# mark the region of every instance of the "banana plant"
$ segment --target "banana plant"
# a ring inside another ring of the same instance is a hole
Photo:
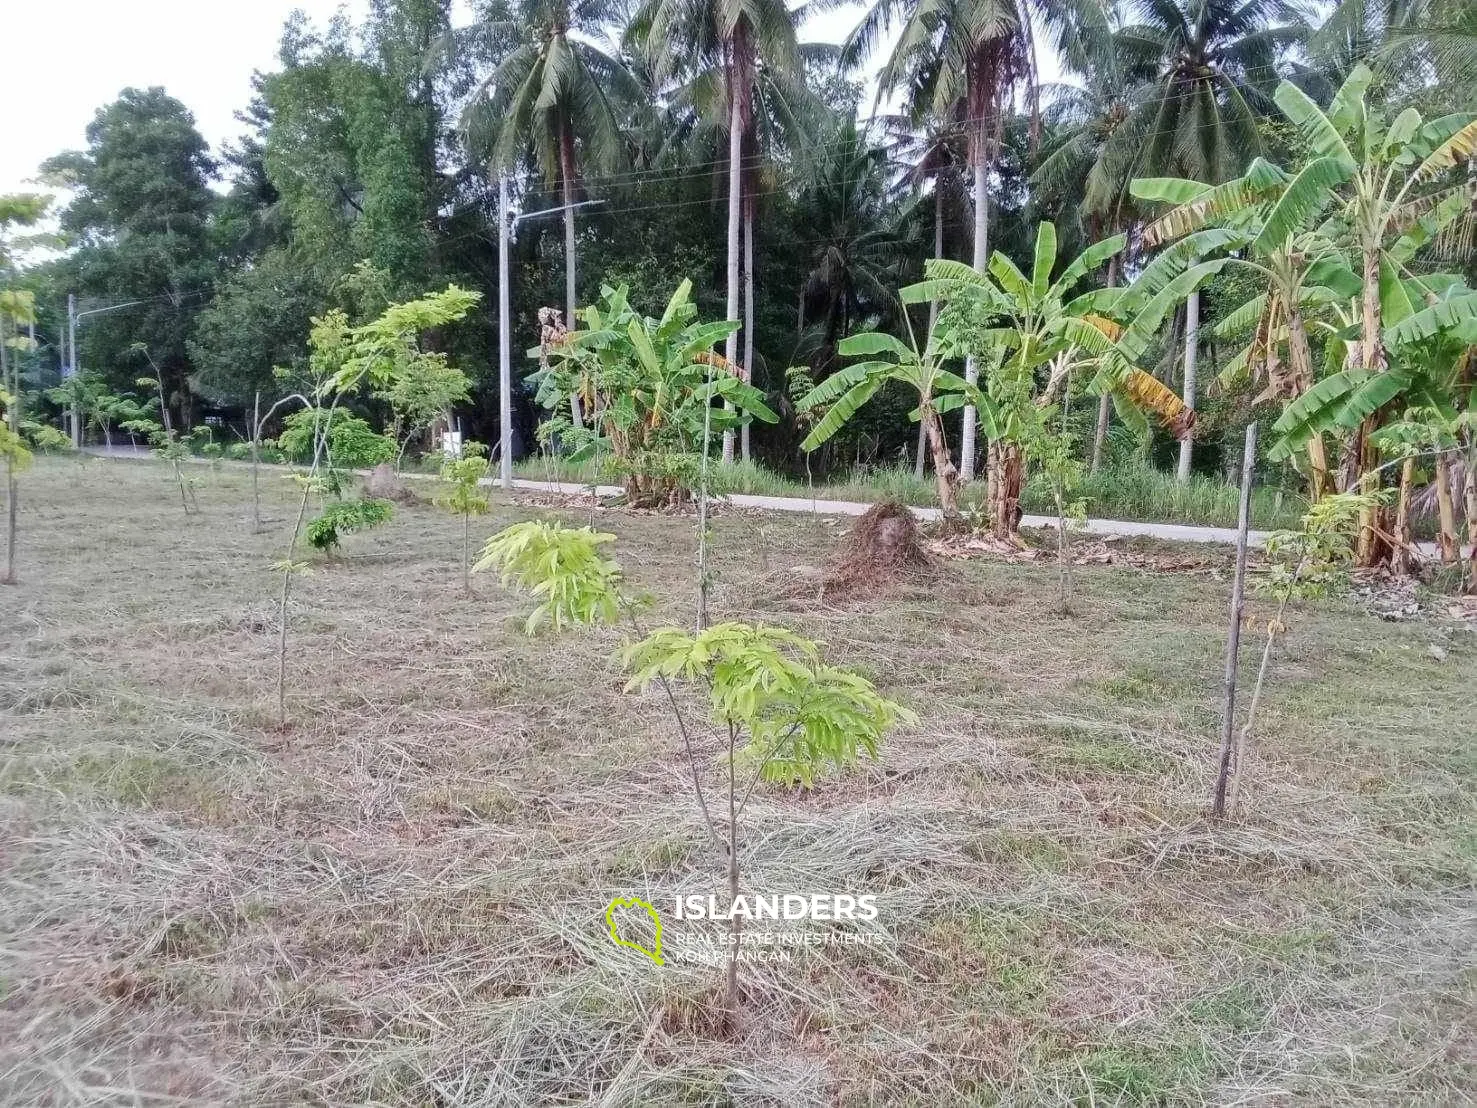
[[[1222,387],[1249,375],[1266,386],[1254,403],[1269,399],[1293,401],[1313,387],[1315,372],[1307,317],[1359,293],[1360,285],[1338,244],[1320,228],[1290,222],[1287,208],[1294,179],[1275,166],[1257,158],[1242,177],[1215,188],[1182,179],[1149,179],[1132,182],[1136,197],[1176,203],[1173,208],[1145,227],[1144,240],[1150,245],[1173,241],[1174,245],[1152,263],[1179,266],[1181,257],[1216,252],[1230,265],[1250,271],[1265,289],[1230,311],[1211,330],[1219,338],[1234,338],[1250,332],[1250,341],[1228,362],[1218,379]],[[1329,468],[1323,435],[1319,432],[1306,439],[1310,500],[1329,490]],[[1320,216],[1321,208],[1303,213],[1304,220]]]
[[[975,385],[942,367],[944,360],[935,344],[936,329],[930,333],[926,347],[919,351],[910,318],[904,313],[910,341],[906,344],[892,335],[873,331],[850,336],[837,344],[840,356],[869,358],[838,371],[796,401],[800,412],[822,412],[800,447],[809,453],[830,439],[889,381],[895,381],[918,393],[918,404],[909,418],[921,424],[933,458],[939,500],[946,520],[957,520],[959,476],[946,443],[942,415],[971,403],[991,422],[995,417],[994,403]],[[907,300],[914,287],[903,290],[903,299]]]
[[[1371,432],[1363,446],[1379,459],[1393,455],[1402,465],[1394,520],[1387,528],[1377,523],[1396,563],[1404,564],[1414,458],[1419,454],[1435,455],[1442,558],[1454,562],[1459,552],[1455,536],[1455,512],[1450,500],[1450,452],[1465,445],[1471,456],[1477,413],[1477,388],[1471,351],[1477,343],[1477,294],[1454,275],[1431,274],[1387,285],[1383,309],[1386,316],[1405,314],[1382,334],[1382,347],[1392,355],[1385,369],[1374,372],[1350,361],[1348,348],[1358,340],[1358,318],[1353,308],[1344,313],[1344,326],[1330,334],[1325,348],[1334,369],[1303,396],[1289,405],[1273,428],[1281,436],[1268,455],[1274,459],[1286,457],[1303,442],[1327,429],[1357,435],[1380,412],[1393,420]],[[1388,462],[1375,462],[1379,468],[1361,475],[1367,485],[1375,482]],[[1427,306],[1412,311],[1423,298]],[[1466,409],[1460,405],[1465,391]]]
[[[943,358],[977,357],[984,366],[984,392],[991,405],[981,411],[981,426],[991,440],[988,496],[994,533],[1001,539],[1019,544],[1019,501],[1029,452],[1048,432],[1044,413],[1070,387],[1074,372],[1091,369],[1090,391],[1111,393],[1122,411],[1142,404],[1183,435],[1193,426],[1193,415],[1172,393],[1132,364],[1147,347],[1168,310],[1185,295],[1185,289],[1207,278],[1219,263],[1174,267],[1166,260],[1153,270],[1154,288],[1137,282],[1130,289],[1108,288],[1072,295],[1078,285],[1126,245],[1122,234],[1090,246],[1052,278],[1058,259],[1056,229],[1050,221],[1039,224],[1029,277],[1001,252],[994,254],[984,275],[956,261],[929,261],[924,281],[901,292],[905,304],[939,300],[946,305],[939,317],[937,348]],[[1129,310],[1136,314],[1126,327],[1116,320]]]
[[[1477,116],[1462,112],[1427,121],[1412,106],[1388,122],[1365,96],[1374,76],[1366,66],[1356,66],[1325,112],[1293,84],[1284,81],[1275,94],[1276,102],[1310,148],[1313,156],[1292,181],[1279,207],[1280,228],[1301,225],[1314,212],[1330,206],[1334,228],[1357,260],[1362,286],[1359,302],[1357,345],[1349,347],[1348,367],[1377,375],[1388,371],[1385,333],[1400,320],[1391,317],[1388,306],[1401,300],[1401,279],[1413,254],[1468,210],[1470,183],[1450,172],[1458,160],[1477,155]],[[1345,488],[1359,487],[1370,496],[1379,489],[1379,453],[1369,440],[1387,416],[1376,406],[1359,423],[1347,454]],[[1361,528],[1356,560],[1362,567],[1376,564],[1393,551],[1385,509],[1372,498]],[[1369,383],[1373,391],[1399,392],[1398,385]]]
[[[554,344],[527,352],[542,365],[530,378],[536,385],[538,403],[558,413],[567,406],[571,395],[579,398],[589,426],[579,427],[560,413],[540,425],[541,438],[558,437],[574,448],[569,460],[577,463],[604,456],[623,482],[628,500],[637,505],[653,505],[678,497],[695,487],[705,437],[735,429],[755,419],[774,424],[779,418],[766,404],[763,392],[748,384],[714,348],[740,326],[734,321],[699,322],[688,279],[673,293],[660,319],[642,316],[630,306],[627,286],[604,286],[598,303],[579,310],[581,326]]]

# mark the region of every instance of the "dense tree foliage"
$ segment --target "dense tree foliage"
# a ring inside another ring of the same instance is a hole
[[[761,2],[729,8],[706,1],[480,0],[464,26],[448,0],[374,0],[362,22],[288,20],[276,71],[258,75],[239,139],[213,159],[184,106],[159,89],[127,90],[97,113],[83,151],[56,156],[45,171],[76,189],[60,220],[71,250],[17,278],[34,293],[43,370],[29,382],[38,409],[55,386],[66,293],[80,297],[79,361],[106,395],[144,404],[156,390],[183,429],[205,414],[229,424],[304,366],[313,320],[338,311],[349,326],[369,322],[390,304],[450,285],[493,291],[498,218],[518,216],[512,263],[514,351],[540,345],[539,308],[558,307],[566,325],[605,288],[626,288],[637,316],[659,315],[671,290],[689,279],[698,320],[736,320],[725,339],[723,364],[756,387],[780,421],[754,428],[754,454],[780,471],[903,461],[922,470],[942,456],[969,478],[990,441],[967,401],[914,428],[917,388],[889,378],[808,459],[797,447],[826,413],[793,402],[846,367],[851,334],[931,335],[940,305],[901,298],[930,258],[965,261],[983,276],[994,253],[1030,272],[1041,222],[1056,226],[1059,271],[1095,242],[1123,234],[1124,245],[1081,273],[1081,295],[1105,286],[1138,287],[1164,326],[1133,339],[1132,361],[1197,409],[1195,468],[1214,472],[1248,418],[1271,417],[1345,368],[1330,351],[1351,349],[1352,368],[1420,356],[1408,341],[1390,353],[1372,313],[1393,286],[1377,255],[1395,248],[1406,279],[1436,272],[1472,284],[1471,148],[1462,141],[1386,209],[1382,231],[1356,213],[1364,176],[1329,176],[1340,155],[1320,133],[1315,111],[1342,133],[1358,126],[1339,90],[1356,73],[1361,110],[1390,128],[1387,148],[1356,154],[1371,172],[1460,134],[1477,96],[1461,74],[1477,53],[1470,5],[1451,0],[1340,5],[1332,12],[1286,0],[1076,0],[938,5],[880,0],[841,46],[807,45],[798,13]],[[464,369],[471,389],[452,412],[467,434],[496,442],[496,296],[485,295],[460,322],[426,332],[423,346]],[[1161,463],[1175,447],[1168,433],[1119,404],[1128,430],[1108,433],[1123,390],[1065,393],[1060,431],[1086,463],[1141,448]],[[1291,489],[1344,487],[1386,457],[1377,429],[1403,419],[1383,411],[1350,451],[1330,430],[1267,468]],[[1201,188],[1251,180],[1257,156],[1275,177],[1273,193],[1216,194],[1218,216],[1173,234],[1156,222]],[[1334,324],[1350,291],[1312,279],[1302,245],[1336,253],[1362,284],[1353,345]],[[532,452],[543,411],[518,353],[513,407],[519,453]],[[861,63],[881,51],[877,87],[901,112],[874,113]],[[386,399],[369,391],[353,401],[359,415],[390,429],[395,418]],[[1465,444],[1459,397],[1448,397],[1442,443]],[[972,385],[989,359],[984,349],[950,367]],[[511,181],[511,211],[496,211],[499,175]],[[1139,318],[1130,295],[1107,331]],[[1442,222],[1411,245],[1410,219]],[[1419,133],[1405,134],[1406,109],[1419,110]],[[1450,282],[1412,295],[1448,297]],[[721,420],[731,441],[750,429]]]

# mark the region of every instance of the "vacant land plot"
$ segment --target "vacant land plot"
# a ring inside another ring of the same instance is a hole
[[[292,611],[288,728],[275,726],[276,575],[293,490],[277,474],[265,479],[269,531],[253,535],[247,474],[198,470],[201,514],[185,517],[167,470],[151,463],[48,462],[24,479],[21,586],[0,590],[0,1095],[6,1102],[433,1104],[1457,1103],[1477,1095],[1473,1033],[1475,636],[1436,622],[1385,624],[1340,603],[1299,607],[1268,693],[1243,819],[1219,827],[1203,822],[1215,737],[1226,584],[1211,577],[1081,569],[1076,616],[1055,615],[1052,567],[950,562],[933,582],[844,607],[795,599],[795,567],[822,561],[844,526],[799,517],[717,516],[716,615],[779,622],[815,637],[919,714],[864,771],[802,793],[768,790],[746,816],[747,891],[874,893],[880,917],[854,926],[878,944],[799,947],[786,962],[746,964],[744,1020],[732,1036],[711,1016],[718,970],[669,960],[662,968],[608,940],[602,914],[611,897],[720,893],[720,862],[706,841],[661,697],[623,693],[614,631],[524,638],[525,601],[481,579],[475,598],[460,595],[458,520],[414,506],[298,581]],[[692,606],[692,520],[602,512],[632,580],[655,595],[659,617],[686,622]],[[480,535],[535,510],[497,502]],[[700,736],[700,754],[716,779],[717,738]]]

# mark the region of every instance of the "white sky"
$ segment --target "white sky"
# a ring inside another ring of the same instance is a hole
[[[160,0],[6,0],[2,37],[11,45],[0,71],[0,102],[6,106],[4,131],[0,138],[0,193],[37,188],[27,183],[43,160],[61,151],[85,147],[85,129],[99,107],[115,99],[123,88],[161,85],[193,113],[198,127],[215,152],[243,131],[233,114],[249,101],[252,71],[274,69],[283,22],[298,7],[322,25],[342,6],[358,19],[367,6],[360,0]],[[816,18],[802,36],[805,40],[839,42],[855,23],[862,5],[853,4]]]

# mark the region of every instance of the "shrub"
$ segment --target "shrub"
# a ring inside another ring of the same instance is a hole
[[[330,552],[338,548],[342,534],[366,529],[387,522],[393,514],[393,506],[390,501],[378,499],[355,500],[330,502],[307,526],[306,537],[310,545],[323,552]]]
[[[395,457],[396,447],[393,439],[375,432],[363,418],[344,412],[335,412],[332,416],[327,448],[332,465],[353,468],[370,468]],[[305,409],[293,413],[284,420],[283,431],[276,441],[277,447],[287,460],[301,464],[311,463],[313,457],[315,424],[317,420],[329,418],[321,409]]]

